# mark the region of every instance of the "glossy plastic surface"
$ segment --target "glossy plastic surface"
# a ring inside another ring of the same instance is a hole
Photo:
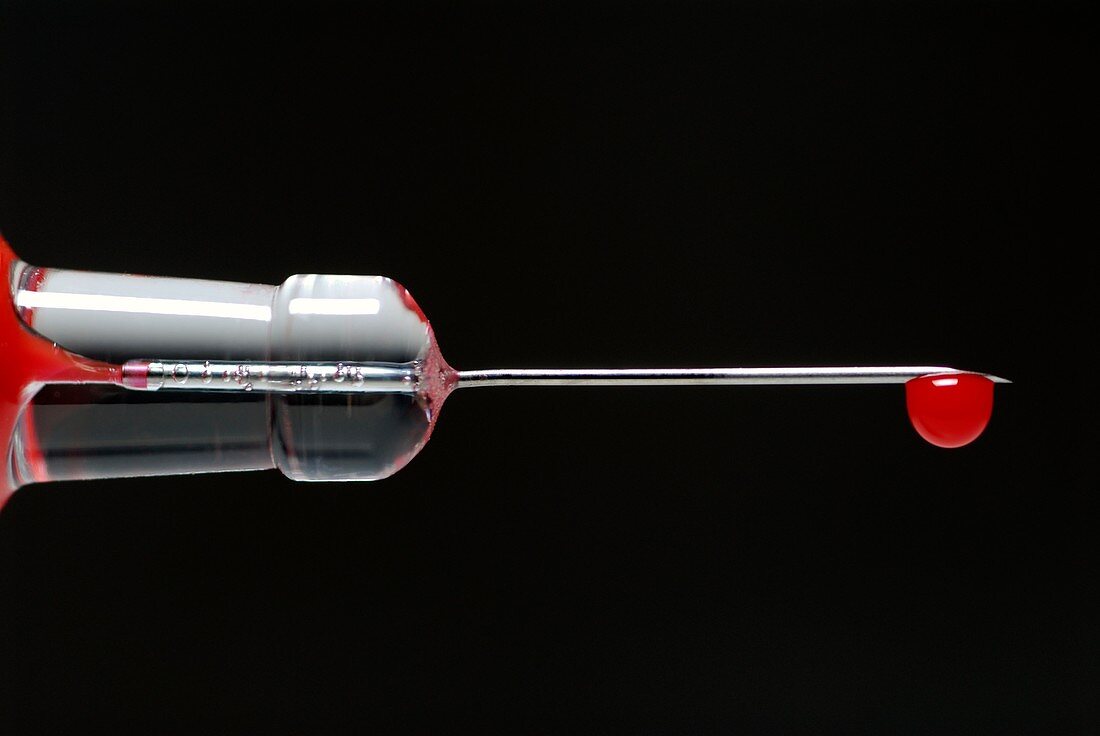
[[[21,262],[0,239],[0,348],[5,369],[0,372],[0,442],[5,452],[0,484],[0,505],[22,484],[52,480],[277,468],[296,480],[372,480],[387,477],[407,464],[425,445],[455,375],[440,355],[429,323],[405,288],[391,279],[376,276],[298,275],[277,286],[95,273],[33,267]],[[141,360],[178,359],[306,362],[383,362],[416,364],[421,376],[416,393],[342,394],[297,393],[214,396],[202,391],[145,393],[121,388],[119,363]]]

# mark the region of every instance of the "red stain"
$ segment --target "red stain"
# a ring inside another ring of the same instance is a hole
[[[906,399],[910,421],[918,433],[928,442],[939,447],[954,448],[969,444],[979,437],[987,426],[992,413],[994,385],[992,381],[978,374],[959,373],[921,376],[906,383]]]
[[[425,314],[416,302],[409,291],[405,287],[394,281],[394,286],[399,290],[402,300],[406,307],[417,314],[419,318],[425,325],[429,325],[429,321]]]
[[[37,267],[33,267],[21,287],[27,291],[38,292],[44,283],[46,276],[46,269]],[[33,327],[33,320],[34,314],[33,309],[27,308],[18,308],[17,313],[20,319],[29,327]]]
[[[35,482],[43,482],[49,480],[49,475],[44,455],[38,438],[37,429],[33,413],[28,411],[21,423],[22,453],[31,478]]]
[[[0,235],[0,363],[0,447],[5,451],[0,457],[0,508],[15,489],[10,473],[11,441],[19,415],[41,386],[47,383],[117,383],[120,370],[115,366],[87,359],[69,352],[35,334],[19,318],[11,296],[10,281],[13,264],[19,260]],[[43,467],[32,469],[36,476],[45,474]]]
[[[417,399],[421,407],[427,415],[429,424],[421,440],[406,452],[397,457],[389,469],[389,475],[396,473],[407,465],[423,448],[429,440],[438,420],[444,402],[457,385],[458,373],[447,363],[439,349],[435,336],[429,325],[429,348],[424,358]]]

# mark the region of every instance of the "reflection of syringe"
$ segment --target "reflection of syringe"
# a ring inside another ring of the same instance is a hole
[[[456,388],[480,386],[577,386],[906,384],[910,417],[917,430],[931,443],[954,448],[974,440],[986,426],[992,409],[992,385],[1005,379],[936,366],[869,367],[574,370],[453,370],[443,359],[427,319],[402,285],[384,277],[299,275],[273,286],[35,268],[19,261],[0,238],[0,272],[8,276],[10,305],[0,309],[0,346],[10,370],[0,375],[0,441],[9,454],[0,482],[0,502],[23,483],[55,479],[274,467],[299,480],[368,480],[386,477],[401,468],[425,445],[444,399]],[[45,384],[107,384],[120,388],[52,389],[38,393]]]

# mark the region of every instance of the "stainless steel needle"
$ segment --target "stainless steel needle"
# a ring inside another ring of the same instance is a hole
[[[130,361],[123,367],[122,384],[130,388],[148,390],[170,389],[220,391],[359,393],[417,393],[428,378],[422,363],[336,363],[316,362],[294,363],[239,363],[232,361]],[[708,385],[731,386],[880,384],[903,384],[912,379],[928,375],[969,373],[954,368],[938,366],[888,366],[880,367],[672,368],[606,369],[497,369],[458,371],[446,383],[454,388],[504,386],[687,386]],[[997,383],[1011,383],[1006,378],[978,373]]]
[[[458,387],[543,385],[548,386],[625,386],[678,385],[819,385],[842,384],[900,384],[921,376],[933,374],[968,373],[954,368],[935,366],[891,366],[887,367],[825,367],[638,369],[505,369],[458,371]],[[980,374],[997,383],[1011,383],[1007,379],[987,374]]]

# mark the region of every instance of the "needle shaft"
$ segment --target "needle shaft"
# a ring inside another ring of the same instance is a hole
[[[148,390],[171,390],[352,393],[417,393],[420,389],[422,367],[417,363],[244,363],[217,361],[138,361],[129,361],[123,368],[121,382],[129,388]],[[503,386],[684,386],[707,385],[742,386],[793,385],[900,384],[921,376],[966,373],[957,369],[938,366],[889,366],[881,367],[677,368],[585,369],[498,369],[457,371],[454,387]],[[980,373],[995,382],[1008,383],[1007,379]]]
[[[937,366],[891,366],[887,367],[795,367],[773,368],[611,369],[503,369],[458,371],[457,387],[494,386],[641,386],[664,385],[669,386],[692,385],[825,385],[848,384],[900,384],[923,375],[962,373],[966,371]],[[1006,379],[981,373],[994,382],[1009,383]]]

